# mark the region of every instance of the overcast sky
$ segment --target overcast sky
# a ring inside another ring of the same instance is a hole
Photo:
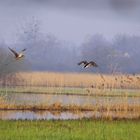
[[[139,0],[4,0],[0,0],[0,38],[10,42],[15,40],[16,34],[22,25],[26,22],[30,21],[32,17],[34,17],[40,20],[42,32],[46,33],[50,33],[54,34],[57,38],[62,40],[71,41],[77,44],[83,42],[85,38],[89,35],[96,34],[96,33],[103,34],[107,39],[111,39],[115,34],[121,34],[140,35],[140,20],[139,16],[140,10],[140,5]]]

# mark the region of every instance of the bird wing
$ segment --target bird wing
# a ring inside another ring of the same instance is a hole
[[[85,65],[89,62],[86,61],[82,61],[77,64],[79,65],[84,64]]]
[[[93,61],[89,62],[89,64],[91,64],[93,66],[98,67],[98,65]]]
[[[27,50],[25,47],[22,51],[23,52]]]
[[[15,51],[12,49],[8,47],[11,52],[12,52],[17,58],[19,54]]]
[[[88,67],[89,63],[86,63],[84,66],[84,68]]]

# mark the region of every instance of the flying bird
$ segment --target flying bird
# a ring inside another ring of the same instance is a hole
[[[24,58],[24,56],[23,52],[27,50],[25,49],[24,49],[19,53],[18,53],[14,50],[8,47],[11,52],[15,55],[15,59],[21,59],[23,56]]]
[[[85,64],[84,68],[93,67],[98,67],[98,65],[93,61],[88,62],[90,63]]]
[[[79,65],[83,65],[84,68],[87,68],[93,66],[94,67],[98,67],[98,65],[93,61],[88,62],[86,61],[82,61],[77,64]]]
[[[89,63],[86,61],[82,61],[77,64],[79,65],[85,65]]]

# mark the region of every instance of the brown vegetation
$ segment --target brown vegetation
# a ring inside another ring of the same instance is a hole
[[[128,97],[133,99],[135,98],[134,103],[130,104],[127,102],[128,96],[128,95],[125,89],[139,89],[140,87],[140,76],[138,75],[124,75],[120,74],[112,75],[99,74],[77,73],[64,73],[42,72],[33,72],[27,73],[23,72],[25,73],[17,73],[13,75],[7,75],[7,76],[0,79],[0,83],[2,88],[4,86],[16,88],[18,92],[18,90],[17,86],[24,87],[26,88],[25,92],[33,90],[34,91],[41,93],[39,90],[40,88],[43,93],[47,91],[51,94],[56,92],[57,93],[61,92],[67,89],[64,87],[72,87],[74,91],[70,91],[70,93],[73,92],[77,95],[93,95],[113,97],[111,98],[115,99],[114,95],[119,96],[125,101],[121,102],[122,103],[117,102],[113,104],[108,101],[108,103],[106,100],[105,104],[101,104],[97,102],[95,105],[90,105],[87,99],[83,105],[79,105],[75,103],[77,102],[71,104],[65,105],[58,101],[54,102],[51,104],[47,104],[47,101],[45,104],[39,103],[41,104],[16,104],[13,99],[12,102],[9,102],[2,97],[0,99],[0,110],[30,110],[34,111],[39,110],[48,110],[52,111],[53,110],[64,111],[68,110],[75,111],[95,111],[100,112],[103,116],[108,117],[112,117],[114,113],[115,115],[116,113],[117,118],[123,118],[127,116],[127,114],[131,114],[131,116],[129,117],[136,118],[140,118],[140,104],[135,103],[136,100],[139,100],[139,93],[135,96],[133,95]],[[111,92],[109,92],[114,90],[112,89],[119,89],[115,91],[118,93]],[[10,93],[12,88],[9,89]],[[80,91],[76,91],[76,88],[78,90]],[[123,90],[124,88],[124,93],[122,92]],[[112,113],[113,110],[113,114]]]
[[[140,76],[138,75],[124,75],[120,74],[112,75],[98,74],[80,73],[62,73],[44,72],[31,72],[27,73],[23,72],[24,73],[17,73],[14,75],[9,75],[5,77],[0,79],[0,84],[3,85],[6,83],[7,85],[12,86],[38,86],[57,87],[82,87],[104,89],[104,88],[111,89],[115,88],[124,89],[139,89],[140,87]]]

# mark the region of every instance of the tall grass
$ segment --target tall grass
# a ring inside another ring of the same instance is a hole
[[[8,93],[9,92],[16,92],[37,93],[50,93],[75,94],[96,95],[104,95],[108,96],[113,95],[121,95],[125,96],[125,94],[131,96],[139,96],[138,89],[140,89],[140,76],[138,75],[124,75],[120,74],[112,75],[84,73],[64,73],[44,72],[20,72],[22,73],[17,73],[13,75],[12,74],[0,79],[0,83],[1,89],[0,87],[0,92]],[[137,91],[133,90],[136,89]],[[133,92],[133,94],[130,93]],[[132,89],[130,90],[127,89]]]
[[[140,75],[120,75],[122,74],[114,75],[97,74],[81,73],[62,73],[44,72],[23,72],[21,73],[17,73],[14,75],[10,75],[0,79],[0,85],[4,84],[3,82],[8,85],[13,85],[32,86],[39,86],[58,87],[83,87],[102,88],[102,89],[107,88],[111,89],[116,88],[126,89],[127,88],[139,89],[140,87]]]
[[[119,112],[122,116],[126,113],[131,111],[134,116],[135,113],[138,118],[140,115],[140,104],[136,104],[140,99],[140,93],[138,89],[140,88],[140,75],[124,75],[120,74],[112,75],[99,74],[79,73],[64,73],[42,72],[33,72],[25,73],[17,73],[14,75],[6,75],[5,79],[1,79],[0,86],[1,84],[1,90],[0,88],[1,93],[7,93],[11,92],[15,93],[16,92],[35,93],[64,94],[73,94],[79,95],[94,96],[96,99],[96,104],[91,106],[88,99],[83,101],[83,105],[78,106],[78,103],[74,102],[73,98],[71,99],[71,103],[67,105],[63,105],[63,101],[58,101],[51,104],[46,103],[44,104],[37,104],[25,104],[26,101],[24,101],[24,104],[16,104],[16,101],[9,102],[5,100],[6,98],[1,97],[0,109],[23,109],[36,110],[40,109],[55,110],[92,110],[96,111],[105,112],[106,116],[110,116],[111,111]],[[108,97],[103,100],[104,103],[98,102],[98,96],[111,97],[121,97],[122,103],[112,103]],[[128,99],[130,96],[133,100],[134,98],[133,103],[129,104]],[[137,89],[132,92],[125,89]],[[5,87],[7,88],[2,88]],[[28,98],[29,100],[29,95]]]

